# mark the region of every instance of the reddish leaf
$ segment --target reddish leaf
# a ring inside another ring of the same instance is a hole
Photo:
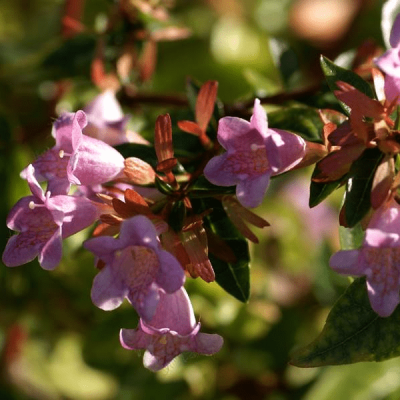
[[[201,130],[202,130],[204,133],[210,120],[213,112],[217,93],[218,87],[218,82],[214,81],[207,81],[201,87],[197,97],[195,113],[197,122]]]
[[[151,166],[151,165],[144,161],[138,158],[134,157],[130,157],[124,160],[124,164],[125,166],[124,173],[130,180],[133,184],[142,185],[147,185],[155,182],[155,172]]]
[[[178,126],[182,131],[199,136],[202,134],[202,131],[198,124],[194,122],[186,120],[182,121],[178,121]]]
[[[341,90],[334,91],[335,96],[351,108],[352,112],[358,112],[356,114],[378,119],[382,117],[384,112],[384,107],[377,101],[372,99],[355,88],[346,82],[339,81],[335,83]]]
[[[156,65],[157,55],[157,45],[155,41],[150,40],[145,43],[139,62],[140,78],[142,82],[146,82],[150,80],[154,73]]]
[[[167,172],[172,170],[177,164],[177,159],[175,158],[170,158],[158,163],[157,166],[157,171],[162,172]]]
[[[119,231],[119,225],[110,225],[106,223],[100,223],[95,229],[93,233],[94,238],[95,237],[100,236],[112,236],[116,235]]]
[[[371,194],[371,206],[375,209],[379,208],[388,196],[390,192],[393,183],[395,171],[394,161],[392,157],[386,157],[377,168],[372,185]]]
[[[155,126],[155,149],[156,153],[159,163],[165,160],[173,158],[174,154],[172,140],[172,129],[171,120],[169,114],[167,114],[158,116]]]
[[[319,172],[313,179],[313,181],[318,182],[326,182],[335,181],[339,179],[346,174],[349,170],[353,161],[357,159],[362,153],[365,149],[365,147],[362,143],[350,146],[344,147],[337,151],[335,151],[329,154],[317,164]]]

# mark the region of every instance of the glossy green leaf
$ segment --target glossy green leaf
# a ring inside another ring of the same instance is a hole
[[[219,195],[234,194],[237,188],[234,186],[223,187],[215,185],[210,182],[202,175],[196,181],[190,188],[189,196],[192,198],[198,198],[209,197],[215,195]]]
[[[341,182],[339,181],[332,182],[326,183],[319,183],[311,181],[310,190],[309,207],[312,208],[318,205],[324,200],[335,190],[340,186]]]
[[[212,254],[209,254],[209,258],[212,264],[216,277],[216,282],[226,291],[237,299],[243,302],[248,301],[250,293],[250,283],[249,268],[250,256],[247,242],[244,240],[226,240],[226,244],[230,246],[236,257],[237,261],[233,263],[229,263],[221,260]]]
[[[250,258],[247,240],[242,236],[229,219],[220,201],[215,199],[201,200],[203,210],[212,208],[212,212],[204,218],[205,226],[208,228],[226,243],[232,250],[236,258],[235,262],[227,262],[222,260],[210,252],[209,257],[214,269],[217,283],[230,294],[242,302],[246,302],[250,294],[250,270],[249,266]]]
[[[158,190],[163,194],[168,195],[172,194],[175,190],[174,189],[171,185],[166,182],[165,182],[157,176],[155,178],[155,185]]]
[[[378,148],[366,149],[363,153],[352,165],[348,175],[349,178],[346,187],[345,201],[344,203],[346,220],[348,227],[354,227],[367,213],[371,207],[370,198],[372,184],[376,169],[384,156],[383,155]]]
[[[168,219],[168,223],[172,228],[175,232],[180,232],[183,226],[183,223],[186,216],[186,208],[183,201],[178,201],[173,204],[172,209],[169,215]]]
[[[332,91],[337,90],[336,82],[341,81],[345,82],[351,85],[369,97],[375,99],[375,95],[370,85],[359,76],[355,73],[349,70],[340,67],[335,64],[327,58],[321,55],[320,63],[328,85]],[[351,110],[347,105],[342,102],[340,103],[345,112],[349,115]]]
[[[325,199],[335,190],[340,186],[344,178],[333,182],[323,183],[311,181],[310,188],[309,207],[312,208],[319,204]],[[312,177],[316,176],[319,173],[317,164],[313,172]]]
[[[386,318],[379,317],[371,308],[367,294],[365,278],[357,278],[349,287],[332,308],[322,332],[312,343],[294,353],[290,363],[299,367],[313,367],[329,365],[349,364],[364,361],[383,361],[400,355],[400,334],[398,329],[400,322],[400,308],[397,308],[391,316]]]

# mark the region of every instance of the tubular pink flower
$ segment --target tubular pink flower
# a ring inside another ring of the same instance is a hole
[[[35,170],[35,177],[40,181],[48,180],[48,189],[53,195],[60,194],[67,194],[71,183],[79,185],[95,185],[105,183],[117,177],[124,170],[124,158],[118,151],[100,140],[95,139],[82,134],[82,129],[87,125],[86,115],[82,110],[75,113],[66,113],[56,120],[53,127],[53,137],[55,135],[56,145],[41,156],[33,163]],[[26,169],[21,172],[22,178],[26,178]]]
[[[172,294],[167,294],[161,293],[159,302],[153,318],[148,323],[140,319],[138,329],[121,329],[120,334],[120,341],[122,346],[127,349],[134,350],[146,349],[143,361],[145,367],[153,371],[157,371],[165,367],[177,356],[181,353],[186,351],[209,355],[211,355],[219,351],[223,345],[223,341],[222,337],[216,334],[207,334],[199,332],[201,324],[196,322],[190,299],[183,287]]]
[[[161,248],[157,236],[157,232],[151,221],[144,216],[139,215],[124,221],[121,226],[120,234],[118,239],[106,236],[90,239],[84,243],[84,247],[92,252],[106,264],[97,275],[94,280],[91,293],[92,300],[95,305],[104,310],[112,310],[118,307],[126,297],[143,319],[149,320],[153,317],[161,292],[173,293],[183,285],[185,278],[183,269],[174,256]]]
[[[255,99],[253,114],[249,122],[235,117],[225,117],[220,119],[218,129],[218,140],[226,152],[211,159],[204,169],[204,174],[209,181],[215,185],[226,186],[236,185],[236,195],[241,204],[250,208],[258,206],[262,201],[270,181],[270,177],[287,171],[292,168],[301,161],[305,153],[305,141],[297,135],[281,130],[268,128],[267,116],[258,99]]]
[[[368,293],[371,305],[375,312],[384,317],[391,315],[400,301],[399,295],[400,283],[400,207],[393,198],[389,204],[381,206],[376,212],[371,220],[367,229],[363,245],[360,249],[352,250],[342,250],[333,255],[330,260],[330,266],[339,273],[347,275],[360,276],[366,276]]]
[[[26,170],[26,177],[33,196],[24,197],[17,202],[8,215],[7,222],[8,228],[20,232],[10,238],[3,253],[2,260],[6,266],[13,267],[29,262],[37,256],[43,269],[53,270],[59,263],[62,255],[62,239],[68,237],[92,224],[98,217],[101,212],[100,207],[86,198],[63,195],[51,196],[50,192],[44,194],[34,176],[34,168],[31,164]]]
[[[88,121],[88,123],[83,132],[87,135],[101,140],[110,145],[114,146],[128,141],[126,134],[126,126],[131,116],[124,116],[122,109],[116,98],[115,93],[111,90],[107,90],[97,96],[84,108]]]
[[[398,97],[397,103],[400,103],[400,13],[394,21],[390,36],[390,44],[392,48],[388,50],[381,56],[375,60],[375,64],[386,74],[384,87],[387,101],[391,102]]]

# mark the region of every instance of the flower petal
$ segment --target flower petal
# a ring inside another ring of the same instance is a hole
[[[250,208],[256,207],[261,204],[265,195],[268,186],[270,181],[270,177],[271,173],[265,173],[265,174],[255,178],[240,181],[237,185],[236,191],[236,195],[240,203],[244,206]]]
[[[218,127],[218,140],[221,145],[226,149],[231,148],[241,148],[240,138],[248,134],[248,133],[252,128],[249,122],[243,119],[235,117],[224,117],[219,120]]]
[[[13,267],[21,265],[29,262],[36,258],[40,249],[41,243],[35,243],[27,246],[25,243],[21,242],[21,234],[11,236],[7,243],[4,251],[2,256],[2,260],[4,264],[8,267]]]
[[[391,315],[399,303],[400,302],[399,295],[399,285],[393,290],[388,289],[388,282],[383,283],[374,281],[369,279],[367,282],[367,286],[368,294],[370,300],[371,306],[376,313],[382,317],[387,317]]]
[[[101,213],[101,208],[98,203],[93,202],[84,197],[62,195],[50,197],[46,203],[47,207],[52,213],[57,223],[56,214],[57,211],[62,212],[63,216],[62,218],[63,226],[62,234],[64,239],[84,229],[94,223]]]
[[[159,243],[157,237],[157,233],[155,228],[152,222],[146,217],[142,215],[138,215],[127,220],[125,220],[121,227],[119,239],[121,243],[121,248],[130,245],[142,245],[150,248],[154,250],[159,247]]]
[[[250,122],[251,128],[252,128],[258,131],[263,137],[267,137],[269,133],[268,128],[267,115],[261,104],[259,99],[255,99],[252,117],[251,116]]]
[[[397,97],[398,101],[397,102],[399,105],[400,101],[400,78],[389,75],[385,75],[385,82],[384,87],[385,91],[386,99],[390,102],[394,101]]]
[[[224,186],[232,186],[238,183],[238,179],[237,175],[232,171],[226,167],[226,161],[229,153],[224,153],[224,154],[214,157],[208,162],[204,170],[204,175],[209,181],[215,185]]]
[[[273,174],[279,174],[285,172],[289,170],[295,166],[301,161],[305,154],[305,141],[299,136],[283,130],[277,129],[270,129],[271,135],[277,147],[280,163],[279,170]],[[270,161],[271,157],[268,153],[268,158]],[[268,146],[267,149],[268,152]]]
[[[367,246],[374,247],[392,247],[399,246],[399,240],[400,238],[398,234],[384,232],[378,229],[374,229],[368,228],[365,237],[364,241]]]
[[[167,251],[162,250],[158,252],[158,256],[160,265],[158,273],[156,279],[156,283],[163,289],[168,293],[172,293],[179,289],[183,285],[185,280],[185,276],[184,271],[182,267],[175,257]]]
[[[113,252],[121,247],[119,240],[113,238],[109,236],[102,236],[86,240],[83,244],[83,247],[90,251],[103,261],[108,264],[112,262],[114,256]]]
[[[61,260],[62,256],[62,247],[61,228],[58,228],[54,234],[45,244],[39,253],[38,259],[41,267],[47,270],[52,270],[57,267]]]
[[[389,38],[390,44],[393,48],[398,46],[400,43],[400,14],[398,14],[395,19],[393,23],[392,29],[390,35],[390,40]]]
[[[192,306],[189,298],[185,289],[183,287],[171,294],[167,294],[161,293],[159,303],[155,315],[149,324],[152,328],[159,329],[163,329],[167,328],[176,332],[180,335],[188,335],[192,333],[196,326],[195,318]]]
[[[223,343],[223,339],[220,335],[216,334],[208,334],[199,332],[196,336],[194,342],[193,346],[191,350],[201,354],[211,355],[219,351],[222,347]]]
[[[119,276],[110,268],[105,267],[94,277],[91,293],[92,302],[98,307],[107,311],[112,310],[120,306],[127,293],[127,290],[125,285]]]
[[[359,258],[360,250],[342,250],[334,254],[330,259],[329,263],[331,268],[337,272],[342,274],[349,275],[359,276],[364,275],[365,271],[364,265],[359,265]]]
[[[45,196],[43,190],[36,179],[34,175],[35,170],[32,164],[31,164],[27,167],[26,172],[26,178],[31,191],[34,196],[43,201],[45,200]]]
[[[394,48],[387,51],[381,56],[375,59],[375,64],[385,73],[393,77],[400,78],[399,63],[399,48]]]

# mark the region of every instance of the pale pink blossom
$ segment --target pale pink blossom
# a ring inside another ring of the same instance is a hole
[[[384,317],[391,315],[400,301],[399,295],[400,285],[400,206],[393,198],[389,204],[385,204],[378,209],[373,216],[368,226],[363,244],[360,249],[350,250],[342,250],[333,255],[330,260],[330,266],[336,271],[342,274],[357,276],[366,276],[368,293],[372,308],[381,316]]]
[[[171,294],[166,294],[162,293],[154,316],[148,323],[140,319],[138,329],[121,329],[120,336],[121,343],[124,348],[132,350],[146,349],[143,360],[144,366],[153,371],[157,371],[165,367],[177,356],[183,352],[194,352],[202,354],[211,355],[219,351],[223,345],[223,341],[222,337],[216,334],[208,334],[200,332],[200,323],[196,323],[192,306],[188,296],[183,286],[181,289]]]
[[[234,117],[225,117],[219,120],[218,131],[218,141],[226,152],[211,159],[204,169],[204,174],[211,183],[221,186],[231,186],[236,185],[236,194],[240,203],[246,207],[255,207],[261,204],[270,181],[270,177],[284,172],[292,168],[301,161],[305,153],[305,141],[297,135],[281,130],[268,128],[267,116],[258,99],[255,99],[253,114],[249,122],[243,119]]]

